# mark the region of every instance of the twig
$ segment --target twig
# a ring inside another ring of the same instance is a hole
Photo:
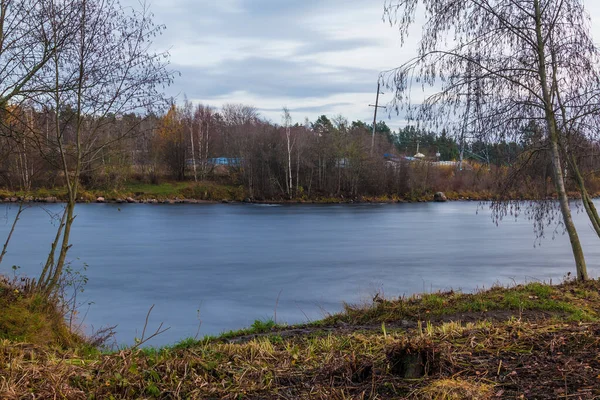
[[[278,294],[275,305],[274,312],[274,322],[277,326],[277,310],[280,297],[280,296],[282,292],[282,288]]]
[[[14,220],[7,238],[4,244],[2,252],[0,254],[0,264],[2,263],[3,259],[7,252],[7,249],[17,224],[24,209],[23,201],[22,200],[19,204],[19,208]]]
[[[301,312],[303,314],[309,324],[311,321],[311,320],[307,315],[299,306],[296,301],[296,305]]]
[[[169,330],[171,328],[169,327],[162,329],[164,323],[161,322],[155,332],[146,339],[145,336],[147,328],[149,321],[149,317],[155,305],[153,304],[150,308],[146,316],[145,323],[142,334],[141,338],[137,342],[130,350],[134,350],[138,348],[143,344],[147,342],[157,336]]]
[[[144,338],[145,334],[149,320],[149,317],[152,311],[155,306],[154,303],[150,308],[146,316],[145,323],[142,334],[141,339],[142,341]]]
[[[199,336],[202,324],[202,321],[200,317],[200,305],[197,311],[197,318],[199,322],[197,331],[195,337],[194,335],[194,340],[197,341]]]
[[[110,338],[114,338],[115,332],[117,325],[113,325],[115,326],[110,326],[102,328],[92,333],[92,334],[89,338],[90,345],[94,347],[104,347]]]

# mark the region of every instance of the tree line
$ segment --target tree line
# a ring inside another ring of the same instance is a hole
[[[255,200],[330,197],[358,198],[362,196],[393,196],[415,198],[438,191],[466,191],[498,194],[506,172],[530,147],[539,145],[533,135],[524,135],[520,142],[469,140],[462,144],[444,130],[439,134],[409,125],[394,133],[383,120],[375,128],[375,149],[371,149],[372,126],[361,121],[350,122],[342,116],[330,118],[324,115],[311,122],[294,123],[287,109],[282,109],[281,123],[274,123],[261,117],[256,108],[241,104],[227,104],[220,109],[187,101],[181,106],[173,104],[162,114],[157,110],[147,114],[128,113],[119,115],[112,112],[102,116],[85,115],[86,126],[94,127],[93,135],[86,133],[85,149],[81,152],[78,184],[85,189],[111,190],[133,181],[158,184],[164,181],[212,181],[243,187],[248,197]],[[8,107],[3,127],[7,134],[0,137],[0,185],[11,190],[24,190],[65,186],[66,181],[59,148],[51,143],[51,127],[61,126],[66,147],[75,144],[71,133],[76,129],[75,111],[68,105],[57,113],[51,110],[40,110],[25,103]],[[462,152],[472,167],[461,172],[436,166],[436,161],[458,161]],[[419,151],[426,158],[418,164],[412,157]],[[520,194],[527,197],[526,188],[519,188]]]

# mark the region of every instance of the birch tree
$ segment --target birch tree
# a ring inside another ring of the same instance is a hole
[[[194,114],[194,120],[199,128],[198,137],[198,147],[199,159],[201,163],[201,170],[202,178],[206,179],[210,168],[209,160],[210,146],[212,130],[214,123],[214,110],[209,106],[205,106],[200,104],[196,106]]]
[[[589,34],[589,21],[581,0],[386,0],[383,14],[391,24],[398,27],[402,41],[406,42],[410,28],[422,13],[425,21],[415,57],[403,65],[384,74],[387,84],[395,90],[394,107],[420,123],[456,133],[466,129],[488,139],[502,139],[532,123],[543,127],[544,145],[540,150],[549,153],[553,178],[562,223],[569,237],[579,280],[588,278],[584,255],[569,204],[565,166],[577,167],[570,148],[569,133],[571,124],[586,125],[598,104],[597,51]],[[551,203],[541,203],[534,213],[539,224],[552,210]],[[414,102],[414,88],[433,88],[434,93]]]
[[[284,106],[283,111],[283,119],[286,137],[287,153],[286,185],[287,194],[290,199],[292,198],[293,183],[292,172],[292,154],[293,144],[291,140],[291,129],[292,119],[288,108]]]
[[[184,104],[184,115],[183,117],[188,130],[189,131],[191,148],[191,158],[193,170],[194,177],[194,181],[198,183],[198,178],[196,161],[195,140],[194,134],[196,125],[196,121],[194,117],[193,106],[191,102],[186,98]],[[199,146],[200,150],[202,149],[200,140]]]

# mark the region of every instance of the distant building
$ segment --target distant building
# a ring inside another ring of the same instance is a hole
[[[219,158],[209,158],[206,162],[207,164],[215,166],[237,167],[241,166],[242,159],[238,158],[217,157]],[[190,158],[186,160],[186,164],[189,168],[194,165],[194,160]],[[203,160],[196,160],[196,165],[201,165]]]
[[[383,156],[389,166],[398,167],[402,162],[406,162],[410,163],[415,162],[419,162],[426,163],[432,166],[436,167],[449,166],[458,167],[459,163],[458,161],[431,161],[425,160],[426,156],[421,153],[418,153],[413,156],[398,156],[393,154],[385,153]],[[474,168],[464,160],[463,162],[463,168],[466,169],[471,170]]]
[[[345,168],[350,166],[350,163],[349,159],[345,158],[338,158],[336,161],[336,167],[339,168]]]
[[[217,157],[219,158],[214,158],[208,159],[208,163],[212,165],[218,166],[219,165],[233,167],[237,167],[241,166],[242,159],[238,158]]]
[[[401,158],[398,156],[393,154],[387,153],[384,154],[384,159],[390,162],[394,162],[397,163],[401,162]]]

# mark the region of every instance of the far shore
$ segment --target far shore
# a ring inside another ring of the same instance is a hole
[[[118,188],[82,189],[78,196],[77,203],[136,204],[215,204],[219,203],[232,204],[275,204],[279,205],[296,204],[380,204],[470,201],[481,202],[490,202],[501,198],[498,194],[487,191],[449,191],[442,188],[438,191],[411,192],[403,195],[394,194],[377,196],[365,195],[352,196],[316,193],[308,194],[301,188],[300,195],[290,199],[282,197],[270,198],[252,197],[243,187],[209,182],[187,182],[168,182],[157,184],[130,182],[123,184]],[[67,191],[63,186],[52,188],[40,188],[25,192],[21,190],[0,189],[0,203],[38,203],[42,204],[67,203]],[[536,199],[531,194],[510,193],[502,200],[531,201]],[[579,198],[578,193],[568,193],[573,200]]]
[[[490,198],[479,198],[463,197],[439,199],[432,198],[410,199],[369,198],[357,199],[334,198],[316,199],[310,200],[300,199],[282,200],[284,199],[272,200],[260,200],[252,199],[236,200],[232,199],[212,200],[172,198],[165,199],[149,198],[106,198],[101,196],[95,200],[81,198],[76,201],[80,204],[167,204],[173,205],[176,204],[253,204],[276,205],[314,204],[385,204],[443,202],[470,202],[481,201],[483,202],[494,201]],[[11,204],[21,203],[34,204],[65,204],[67,200],[56,197],[50,197],[42,198],[32,197],[12,196],[10,197],[0,198],[0,203]]]

